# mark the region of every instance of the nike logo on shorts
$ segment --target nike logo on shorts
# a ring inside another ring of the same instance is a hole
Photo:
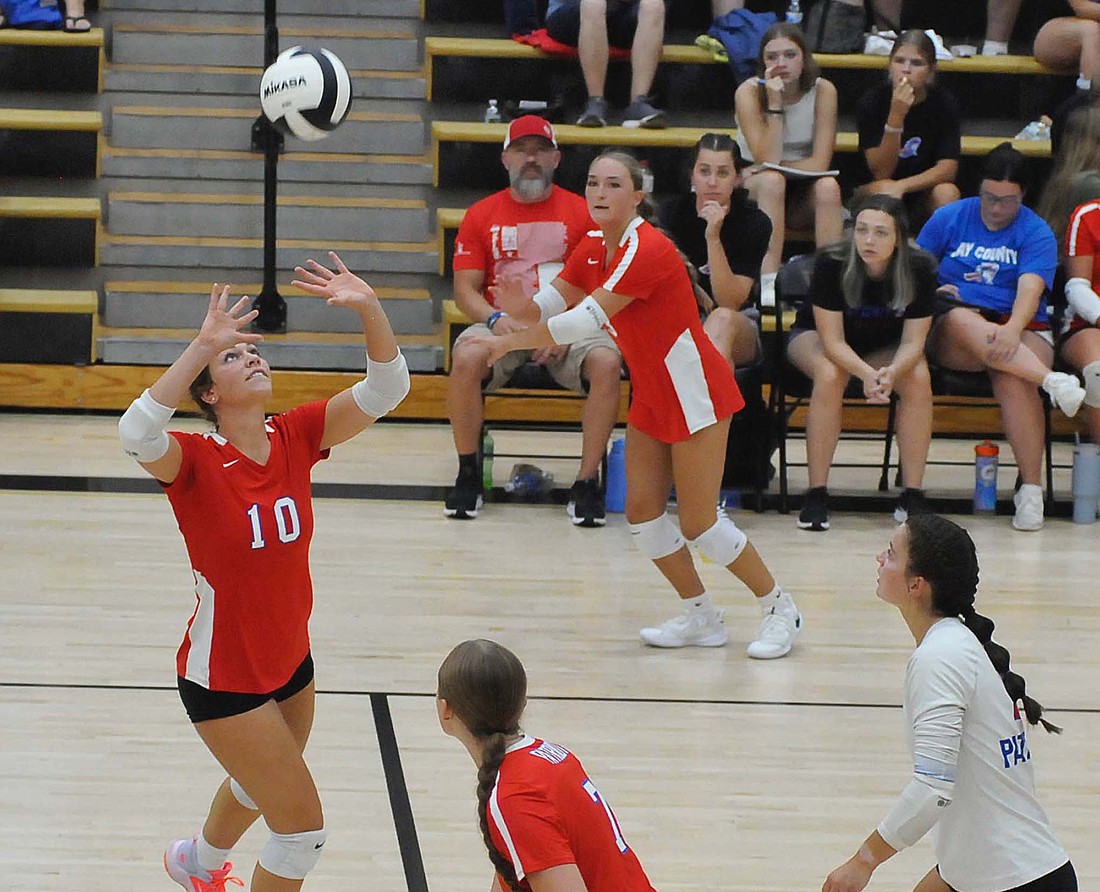
[[[230,467],[238,462],[240,460],[234,460],[227,462],[223,463],[223,468],[227,468]]]

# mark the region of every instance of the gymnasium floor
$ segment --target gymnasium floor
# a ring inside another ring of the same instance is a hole
[[[309,759],[321,791],[332,839],[306,890],[486,890],[491,872],[475,823],[474,767],[461,746],[438,731],[432,696],[436,666],[452,645],[467,637],[490,636],[514,649],[527,665],[531,697],[525,728],[577,751],[659,890],[814,890],[875,825],[909,777],[899,700],[911,638],[897,613],[874,598],[875,556],[891,534],[889,514],[833,514],[833,530],[820,536],[796,530],[793,515],[735,513],[804,613],[807,627],[790,658],[770,663],[751,662],[742,653],[759,620],[749,596],[723,569],[704,565],[704,578],[727,611],[732,640],[724,650],[655,651],[638,644],[637,629],[675,613],[675,597],[630,545],[622,516],[612,516],[605,530],[574,530],[559,506],[491,504],[473,524],[444,520],[438,501],[416,498],[448,484],[455,469],[446,427],[384,424],[337,450],[314,474],[326,493],[405,495],[395,499],[317,497],[313,565],[317,604],[312,629],[320,695]],[[174,690],[173,655],[193,602],[185,554],[168,505],[120,452],[111,418],[0,414],[0,722],[0,869],[10,890],[173,889],[160,864],[163,844],[198,827],[221,773],[188,725]],[[963,518],[976,539],[983,568],[979,607],[998,622],[998,636],[1064,736],[1029,732],[1040,796],[1086,890],[1100,885],[1100,853],[1094,844],[1100,789],[1097,584],[1100,528],[1051,519],[1040,534],[1015,534],[1006,518]],[[907,891],[934,862],[926,841],[881,868],[869,889]],[[932,491],[963,492],[971,470],[932,469]],[[253,827],[234,858],[246,878],[265,834]],[[877,477],[870,469],[837,472],[835,486],[871,490]],[[934,449],[966,461],[973,444],[936,442]],[[556,434],[539,439],[568,453],[574,435]],[[501,434],[496,445],[523,446],[530,434]],[[845,445],[845,458],[860,457],[874,447]],[[63,491],[57,475],[76,479],[81,491]],[[553,467],[568,484],[572,464]]]

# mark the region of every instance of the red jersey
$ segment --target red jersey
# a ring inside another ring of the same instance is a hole
[[[592,224],[585,200],[580,196],[554,185],[547,200],[533,203],[522,203],[515,200],[508,188],[474,203],[466,213],[457,233],[452,266],[456,270],[478,269],[485,272],[484,294],[487,301],[495,306],[489,287],[502,277],[521,278],[526,293],[531,296],[557,276],[563,262]]]
[[[627,422],[648,435],[666,443],[683,441],[695,432],[737,412],[745,405],[731,369],[702,327],[691,281],[675,245],[663,234],[639,217],[632,221],[609,259],[602,232],[591,230],[569,257],[561,278],[591,294],[599,288],[634,299],[610,319],[609,332],[619,346],[630,373],[633,394]]]
[[[637,857],[625,842],[613,812],[589,778],[579,760],[563,747],[528,736],[508,748],[487,806],[490,836],[497,849],[514,867],[521,886],[529,890],[526,875],[565,864],[576,864],[589,892],[654,892]],[[498,876],[498,884],[504,892],[508,888]]]
[[[309,652],[308,622],[312,608],[312,585],[307,558],[314,525],[310,480],[311,467],[329,454],[320,448],[327,402],[321,400],[269,419],[266,424],[272,451],[265,466],[252,461],[217,433],[197,434],[171,432],[182,448],[183,458],[177,479],[164,487],[187,548],[193,571],[197,604],[177,654],[177,674],[208,689],[244,693],[270,693],[287,682]]]

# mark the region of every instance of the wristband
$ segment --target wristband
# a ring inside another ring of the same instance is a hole
[[[500,318],[507,316],[507,313],[497,310],[488,317],[485,324],[490,331],[491,331]]]
[[[894,127],[888,124],[884,124],[884,133],[891,134],[902,134],[904,127]]]
[[[765,110],[767,114],[778,115],[784,115],[785,113],[784,109],[773,109],[769,108]]]

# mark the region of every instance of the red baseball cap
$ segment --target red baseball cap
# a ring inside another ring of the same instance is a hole
[[[503,148],[507,149],[513,141],[529,136],[539,136],[549,141],[553,147],[558,148],[553,128],[548,121],[537,115],[526,115],[513,120],[509,125]]]

